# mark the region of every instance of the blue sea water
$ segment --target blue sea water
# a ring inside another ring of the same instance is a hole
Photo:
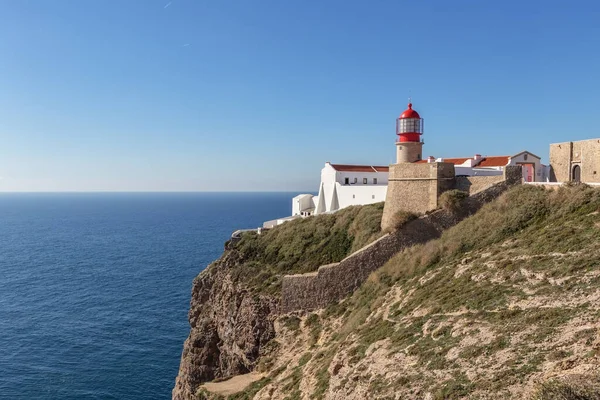
[[[0,399],[169,399],[178,369],[183,342],[189,331],[187,315],[193,278],[222,252],[224,243],[235,229],[256,227],[266,220],[289,215],[292,193],[115,193],[79,194],[0,194]]]

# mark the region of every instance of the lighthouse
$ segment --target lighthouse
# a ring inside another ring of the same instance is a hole
[[[381,224],[382,229],[393,229],[398,212],[412,212],[420,214],[437,209],[439,196],[445,191],[455,187],[455,171],[453,163],[441,162],[421,162],[423,143],[421,139],[423,132],[423,121],[418,112],[412,108],[412,104],[409,99],[408,108],[396,119],[396,133],[397,163],[389,166],[388,186]]]
[[[412,104],[409,100],[408,107],[396,120],[396,133],[398,137],[396,142],[397,152],[397,163],[410,163],[422,160],[422,149],[423,143],[421,140],[421,136],[423,133],[423,120],[420,116],[419,113],[412,108]]]

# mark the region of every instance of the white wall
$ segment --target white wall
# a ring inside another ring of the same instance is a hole
[[[503,167],[495,168],[481,168],[463,167],[455,166],[455,175],[474,176],[484,176],[503,175]]]
[[[376,178],[377,180],[377,185],[387,185],[388,181],[388,172],[356,172],[336,171],[335,182],[345,185],[345,178],[349,178],[349,185],[364,185],[364,178],[367,178],[367,185],[373,185],[373,179]]]
[[[386,201],[387,185],[338,185],[336,189],[338,195],[339,209],[353,205],[363,205]]]
[[[324,196],[325,210],[320,212],[327,212],[334,211],[352,205],[361,205],[384,201],[387,190],[388,176],[388,172],[359,172],[337,171],[327,162],[321,172],[321,189],[319,195]],[[315,199],[316,209],[320,209],[318,205],[321,198]],[[345,184],[345,178],[348,178],[350,184]],[[373,184],[373,178],[377,178],[377,184]],[[363,183],[365,178],[367,179],[367,184]]]
[[[534,182],[540,182],[544,181],[544,172],[542,167],[541,160],[532,154],[525,151],[524,153],[511,157],[508,165],[519,165],[519,163],[529,163],[534,164]],[[527,154],[527,159],[524,158]]]
[[[292,199],[292,216],[300,215],[302,211],[310,209],[314,207],[313,195],[309,194],[302,194],[297,196]]]

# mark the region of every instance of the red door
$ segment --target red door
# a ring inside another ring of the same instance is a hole
[[[534,164],[528,164],[530,163],[526,164],[522,164],[522,170],[523,178],[525,182],[531,182],[535,181],[534,176],[535,171]]]

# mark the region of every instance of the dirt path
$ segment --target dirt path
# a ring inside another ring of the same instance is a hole
[[[232,395],[239,392],[243,390],[252,383],[261,379],[263,376],[262,374],[255,372],[250,372],[252,373],[241,375],[235,376],[227,380],[219,382],[213,383],[207,383],[202,386],[203,387],[210,392],[224,396]]]

